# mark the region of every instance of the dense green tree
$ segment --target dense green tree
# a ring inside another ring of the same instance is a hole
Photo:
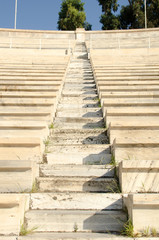
[[[84,21],[86,20],[86,15],[84,11],[84,3],[81,2],[81,0],[63,0],[61,6],[61,11],[59,12],[58,29],[61,30],[74,30],[77,28],[81,28],[85,27],[85,26],[89,28],[88,30],[91,30],[91,25]]]
[[[124,29],[130,28],[131,29],[140,28],[144,28],[145,26],[145,10],[144,1],[142,0],[128,0],[130,5],[124,6],[123,5],[120,14],[120,20],[121,28]],[[147,26],[150,27],[159,27],[159,0],[147,0],[146,9],[147,7]]]
[[[122,8],[120,12],[120,20],[121,28],[124,29],[130,28],[131,29],[139,28],[143,28],[145,23],[144,12],[144,1],[142,0],[128,0],[129,4],[130,5],[124,6],[122,6]]]
[[[147,0],[147,21],[148,27],[159,27],[159,0]]]
[[[103,14],[101,15],[100,22],[103,24],[102,29],[104,30],[119,29],[120,26],[119,17],[115,15],[115,13],[118,9],[119,4],[118,6],[117,0],[98,0],[99,4],[100,5],[102,6],[102,10]]]

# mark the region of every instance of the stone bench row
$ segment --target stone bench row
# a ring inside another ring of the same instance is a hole
[[[61,66],[57,67],[58,59],[56,64],[49,62],[49,65],[35,64],[37,65],[23,65],[5,64],[1,62],[0,69],[2,76],[0,91],[1,98],[0,105],[0,153],[0,168],[1,176],[0,193],[8,192],[6,193],[13,192],[29,192],[33,190],[35,182],[35,178],[38,176],[39,164],[43,161],[43,157],[45,146],[47,143],[47,138],[52,121],[55,114],[57,103],[62,89],[63,83],[67,69],[69,58],[65,58],[61,57]],[[6,76],[4,81],[4,75]]]
[[[117,167],[117,172],[119,179],[121,189],[124,194],[125,203],[128,210],[129,216],[133,223],[135,232],[139,232],[146,227],[154,228],[159,232],[159,225],[154,223],[154,218],[159,210],[158,206],[159,196],[158,194],[159,190],[159,176],[158,172],[159,166],[159,140],[158,136],[159,130],[159,104],[159,100],[158,91],[159,87],[158,66],[146,65],[135,65],[134,63],[131,65],[120,66],[116,64],[108,66],[106,61],[100,65],[93,54],[91,58],[95,79],[100,97],[108,135],[111,144],[112,160],[112,164]],[[123,62],[127,60],[123,58]],[[147,73],[143,73],[145,69]]]
[[[49,206],[51,206],[52,212],[56,209],[60,209],[61,204],[60,202],[60,206],[57,199],[53,204],[53,195],[51,198],[51,194],[44,194],[44,198],[41,199],[42,205],[38,204],[38,197],[41,197],[37,194],[0,194],[0,214],[3,219],[0,225],[0,230],[1,234],[10,235],[10,234],[18,236],[24,221],[24,217],[25,211],[29,211],[29,203],[32,203],[33,208],[37,209],[48,209]],[[116,199],[115,206],[108,206],[110,209],[118,205],[118,209],[120,210],[123,201],[126,207],[127,207],[133,223],[135,222],[134,228],[134,232],[143,234],[146,229],[148,228],[148,231],[153,231],[153,229],[158,232],[159,210],[158,211],[159,200],[158,195],[154,194],[132,194],[120,196],[112,194],[111,201]],[[109,199],[103,196],[103,200],[99,203],[105,207],[107,203],[109,205]],[[66,205],[63,201],[64,209],[69,209],[69,204],[70,199],[65,199]],[[113,219],[113,215],[107,214],[110,221],[112,221],[111,225],[115,224],[115,220]],[[42,232],[44,228],[42,223],[38,226],[36,226],[39,232]],[[77,207],[79,204],[79,202],[78,196],[75,197],[75,203],[78,202]],[[89,202],[92,202],[92,197],[94,201],[93,194],[90,199],[88,195]],[[143,229],[143,220],[147,227],[147,228]],[[150,222],[149,219],[154,219],[153,216],[155,216],[155,221]],[[97,199],[96,208],[99,205]],[[62,201],[61,197],[57,195],[61,201]],[[80,203],[83,208],[83,202]],[[119,218],[119,222],[123,220]],[[84,205],[85,209],[88,207]],[[99,210],[97,214],[100,214]],[[47,214],[47,210],[45,210],[45,211]],[[68,198],[68,196],[65,197]]]

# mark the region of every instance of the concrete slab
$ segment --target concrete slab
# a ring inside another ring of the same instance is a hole
[[[113,165],[106,164],[108,165],[85,165],[79,164],[75,165],[68,164],[64,163],[66,164],[51,164],[53,165],[45,164],[41,164],[40,167],[40,176],[43,177],[63,176],[71,176],[76,177],[74,176],[79,176],[79,172],[81,177],[102,177],[100,176],[107,177],[114,177],[114,170],[112,166]]]
[[[86,193],[88,194],[83,193],[79,193],[75,192],[77,193],[39,193],[31,194],[31,209],[43,210],[46,209],[55,209],[64,210],[68,209],[73,210],[79,209],[86,210],[101,210],[99,209],[106,210],[122,210],[123,206],[122,199],[122,195],[120,194],[109,194],[101,193],[103,194],[91,193]]]
[[[41,177],[37,179],[40,192],[87,192],[99,192],[97,193],[104,192],[115,192],[116,186],[116,181],[112,178],[94,177],[96,178],[88,177],[80,177],[80,172],[78,177],[70,177],[72,176],[66,177],[68,176],[64,177]]]
[[[75,211],[67,210],[69,211],[41,210],[32,210],[26,214],[26,218],[28,223],[28,227],[31,228],[34,226],[38,226],[38,230],[37,231],[41,232],[58,231],[71,232],[75,231],[75,227],[79,229],[76,231],[93,232],[100,232],[115,231],[117,232],[122,230],[123,224],[126,220],[126,215],[119,211],[111,211],[111,213],[108,211],[102,211],[98,212],[94,211]]]

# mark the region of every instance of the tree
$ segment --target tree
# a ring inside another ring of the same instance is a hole
[[[86,17],[86,15],[84,11],[84,3],[81,2],[81,0],[63,0],[62,4],[61,5],[61,11],[59,12],[58,29],[61,30],[74,30],[77,28],[82,28],[85,26],[91,28],[91,25],[86,22],[85,23]]]
[[[155,27],[159,27],[159,0],[147,0],[147,21],[148,27],[152,28]]]
[[[128,29],[144,28],[145,26],[145,11],[144,0],[128,0],[130,5],[124,6],[123,5],[120,14],[120,20],[121,28],[124,29]],[[150,27],[159,27],[159,0],[147,0],[146,9],[147,7],[147,26]]]
[[[103,14],[101,15],[100,22],[103,24],[102,29],[104,30],[119,29],[120,26],[119,17],[114,14],[118,9],[119,4],[118,6],[117,1],[118,0],[98,0],[99,4],[100,5],[102,6],[102,10]]]
[[[133,29],[140,28],[144,28],[145,23],[144,12],[144,0],[127,0],[129,1],[129,5],[125,6],[122,6],[122,8],[120,12],[120,20],[121,28],[124,29],[128,29],[126,28]]]

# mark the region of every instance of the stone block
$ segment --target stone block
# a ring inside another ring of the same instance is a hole
[[[122,193],[135,193],[139,192],[144,193],[148,192],[152,193],[152,192],[156,193],[159,192],[159,162],[158,160],[154,161],[150,160],[126,160],[119,163],[119,174],[120,188],[121,186]]]
[[[130,126],[125,126],[125,125],[124,121],[123,124],[118,125],[111,123],[109,125],[107,133],[108,133],[110,143],[112,144],[115,138],[119,138],[121,141],[121,139],[127,143],[131,138],[133,142],[134,141],[142,142],[144,143],[146,139],[150,142],[153,140],[150,140],[155,138],[158,139],[159,133],[159,126],[154,126],[148,125],[150,123],[148,122],[143,123],[143,126],[140,124],[134,126],[130,124]],[[146,125],[147,124],[147,127]]]
[[[158,233],[159,231],[159,194],[130,194],[124,197],[125,204],[128,210],[129,217],[132,221],[132,223],[134,227],[134,232],[137,233],[144,233],[144,231],[148,229],[151,230],[153,227]]]
[[[0,156],[0,160],[10,160],[8,161],[17,160],[27,160],[41,162],[42,160],[42,155],[44,151],[44,145],[43,140],[37,137],[1,137],[0,140],[0,152],[1,152]]]
[[[114,157],[117,164],[122,161],[125,160],[158,160],[159,158],[159,144],[158,139],[154,138],[151,139],[145,138],[145,140],[143,143],[143,138],[141,142],[137,141],[133,141],[132,139],[126,139],[126,141],[123,141],[123,139],[114,139],[113,145],[112,146],[111,151]]]
[[[0,164],[0,192],[4,193],[9,192],[27,192],[31,191],[34,183],[35,183],[35,179],[39,174],[39,166],[35,161],[19,160],[14,160],[10,161],[4,160],[2,161],[1,159]]]
[[[1,218],[0,225],[0,234],[3,235],[19,235],[21,225],[23,224],[24,220],[24,214],[29,208],[29,195],[25,194],[0,194],[0,214]]]

